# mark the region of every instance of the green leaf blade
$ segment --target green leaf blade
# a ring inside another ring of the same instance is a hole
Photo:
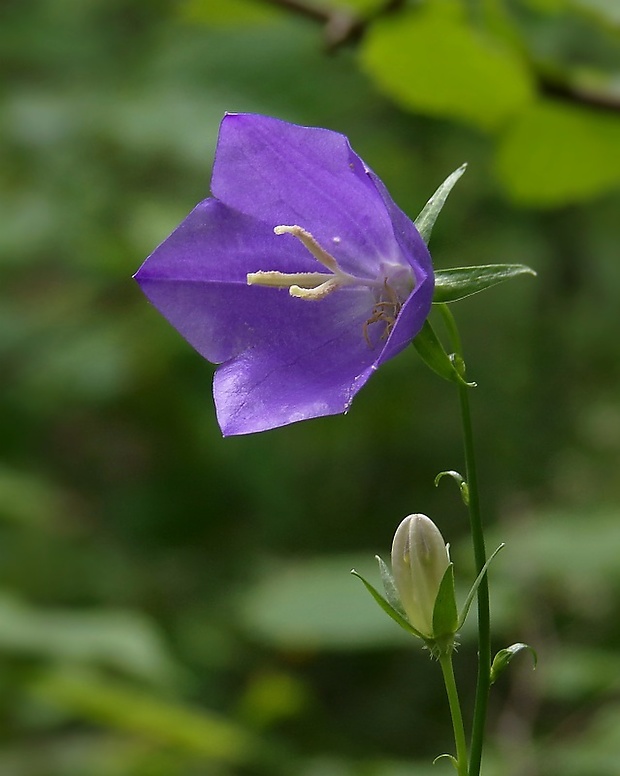
[[[498,553],[504,548],[505,544],[501,543],[488,559],[481,570],[473,584],[469,592],[460,614],[458,621],[458,628],[460,629],[465,622],[475,595],[482,580],[487,572],[490,565]]]
[[[434,638],[440,639],[443,637],[452,635],[458,630],[458,613],[456,603],[456,599],[453,564],[451,562],[445,572],[438,591],[433,611],[433,632]]]
[[[427,320],[418,334],[413,341],[413,345],[420,356],[429,368],[441,377],[451,382],[460,382],[470,386],[475,385],[471,383],[466,383],[457,370],[453,362],[446,352],[428,320]]]
[[[536,651],[529,645],[522,643],[516,643],[506,648],[498,651],[493,660],[490,677],[491,685],[495,682],[500,674],[505,670],[517,654],[525,650],[531,651],[533,661],[533,668],[536,668],[538,659]]]
[[[350,573],[360,579],[368,591],[381,608],[399,625],[406,631],[419,638],[424,639],[425,637],[416,629],[395,609],[388,602],[371,584],[353,568]]]
[[[514,120],[502,138],[496,155],[496,172],[511,198],[518,204],[549,208],[584,201],[620,186],[620,118],[614,114],[542,100],[530,106]]]
[[[406,619],[406,615],[400,599],[392,573],[385,562],[378,556],[375,556],[378,563],[382,581],[387,601],[404,619]]]
[[[437,304],[458,301],[511,279],[527,275],[536,276],[536,272],[527,266],[520,264],[498,264],[456,268],[435,271],[435,289],[433,303]]]
[[[531,75],[520,55],[502,44],[499,40],[486,37],[467,25],[458,7],[453,4],[431,4],[385,18],[373,25],[362,47],[362,64],[379,88],[401,106],[417,113],[459,120],[485,130],[495,130],[533,98],[534,89]]]
[[[466,170],[467,165],[464,164],[448,176],[431,197],[423,209],[415,220],[415,225],[423,239],[428,244],[434,224],[452,189],[457,182]]]

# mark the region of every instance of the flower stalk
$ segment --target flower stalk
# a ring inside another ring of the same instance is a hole
[[[456,750],[456,757],[454,763],[458,776],[468,776],[468,763],[466,738],[461,710],[452,663],[452,653],[441,655],[439,661],[442,671],[448,699],[453,727]]]
[[[478,627],[478,668],[468,776],[479,776],[480,772],[490,686],[491,656],[490,629],[490,612],[488,580],[485,574],[480,582],[477,593]],[[476,571],[480,574],[487,561],[483,526],[480,510],[476,463],[469,397],[469,387],[464,383],[456,383],[458,391],[466,468],[466,479],[468,487],[468,508]],[[465,379],[465,367],[460,336],[453,316],[446,304],[440,304],[440,308],[456,358],[456,366],[461,372],[461,376]]]

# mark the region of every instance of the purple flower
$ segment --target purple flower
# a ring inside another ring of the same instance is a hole
[[[394,203],[382,183],[355,153],[343,135],[326,129],[302,127],[260,115],[227,114],[222,121],[211,182],[212,197],[202,201],[144,263],[135,276],[145,295],[203,357],[220,365],[214,377],[214,396],[219,424],[225,436],[255,432],[314,417],[347,412],[354,396],[377,368],[409,344],[421,328],[431,308],[434,280],[430,254],[414,225]]]

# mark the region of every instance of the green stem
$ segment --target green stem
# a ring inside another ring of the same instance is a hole
[[[468,776],[479,776],[481,763],[490,685],[491,650],[490,635],[490,612],[488,580],[486,574],[479,585],[477,596],[478,620],[478,671],[471,739],[471,746]],[[457,383],[458,388],[466,467],[466,478],[469,494],[468,509],[476,569],[479,574],[486,562],[486,553],[483,527],[480,512],[476,466],[469,398],[469,388],[461,383]],[[462,347],[456,323],[447,305],[441,305],[440,308],[455,352],[461,364],[455,364],[465,378],[465,370],[462,353]]]
[[[462,716],[454,674],[452,662],[452,653],[442,655],[439,659],[443,674],[452,720],[456,749],[456,769],[459,776],[468,776],[467,753],[467,746]]]

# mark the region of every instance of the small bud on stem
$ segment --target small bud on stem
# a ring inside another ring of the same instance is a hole
[[[430,640],[434,637],[433,618],[435,604],[442,580],[450,562],[448,551],[442,536],[435,524],[423,514],[414,514],[405,518],[397,529],[393,541],[391,558],[394,581],[404,610],[411,625]]]

